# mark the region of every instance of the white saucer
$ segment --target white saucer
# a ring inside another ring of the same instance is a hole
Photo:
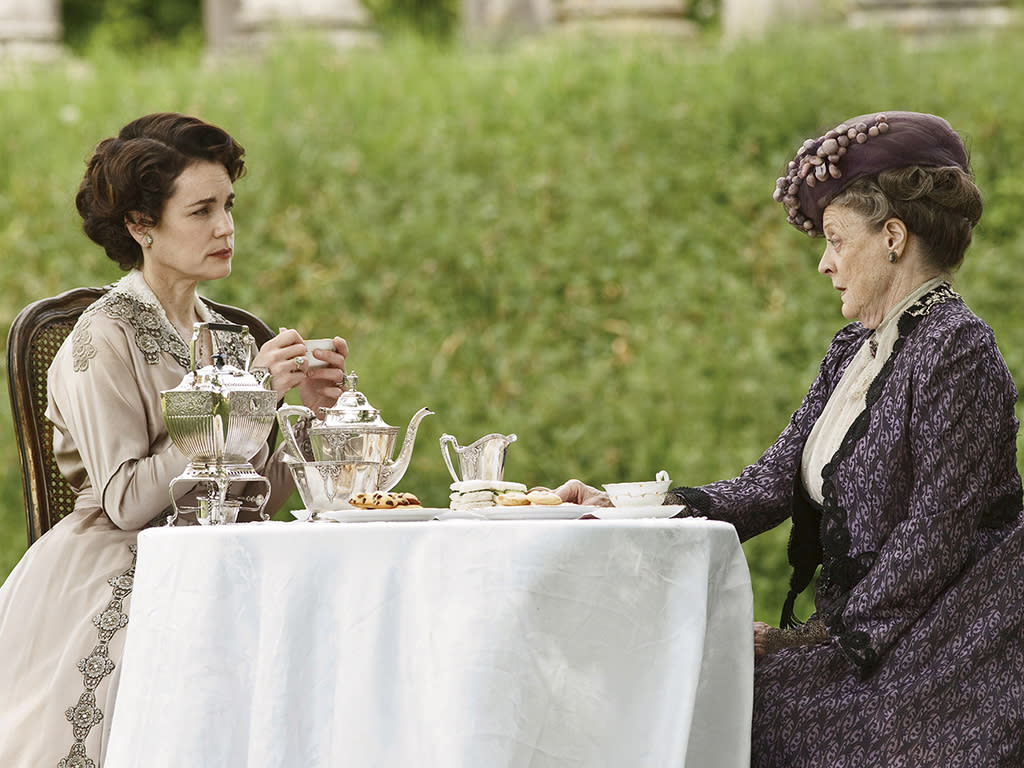
[[[655,518],[671,518],[687,507],[683,505],[667,505],[645,506],[638,505],[634,506],[608,507],[594,508],[588,513],[600,519],[615,520]]]

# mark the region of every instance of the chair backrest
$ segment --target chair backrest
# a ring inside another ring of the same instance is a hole
[[[11,324],[6,347],[8,381],[13,423],[18,444],[25,500],[28,541],[30,545],[58,521],[74,509],[75,494],[57,467],[53,450],[53,425],[46,418],[48,369],[59,348],[84,310],[111,287],[76,288],[29,304],[20,311]],[[261,320],[243,309],[203,299],[209,306],[233,323],[246,325],[260,346],[276,334]],[[276,440],[276,430],[267,438],[272,448]]]

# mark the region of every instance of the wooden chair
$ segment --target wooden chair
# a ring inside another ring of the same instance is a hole
[[[11,324],[6,347],[8,380],[13,424],[18,444],[25,500],[28,540],[29,546],[74,508],[75,494],[58,470],[53,451],[53,426],[46,418],[48,369],[59,348],[84,310],[111,287],[76,288],[29,304],[20,311]],[[203,299],[209,306],[232,322],[248,326],[258,346],[276,335],[262,320],[243,309]],[[275,429],[268,438],[272,448],[276,439]]]

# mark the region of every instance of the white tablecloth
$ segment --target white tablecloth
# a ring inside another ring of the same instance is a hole
[[[127,640],[106,768],[337,768],[631,768],[748,766],[753,671],[751,586],[745,560],[731,525],[686,519],[623,521],[447,521],[374,523],[264,523],[204,528],[151,529],[141,533]]]

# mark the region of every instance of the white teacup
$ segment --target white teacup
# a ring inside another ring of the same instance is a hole
[[[325,367],[327,362],[316,357],[312,352],[317,349],[334,351],[334,343],[332,338],[323,338],[321,339],[311,339],[305,340],[307,365],[310,369],[314,368]]]
[[[671,483],[668,475],[664,470],[657,473],[655,481],[646,481],[606,484],[602,485],[614,507],[635,506],[658,506],[663,504]]]

